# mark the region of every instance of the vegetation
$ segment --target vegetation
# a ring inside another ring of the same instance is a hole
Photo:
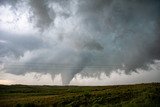
[[[160,107],[160,83],[149,83],[147,84],[123,85],[109,86],[38,86],[18,85],[0,85],[0,107]]]

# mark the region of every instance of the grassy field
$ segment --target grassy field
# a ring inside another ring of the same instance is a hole
[[[36,106],[45,107],[160,107],[160,83],[150,83],[146,84],[125,85],[107,86],[40,86],[18,85],[0,85],[0,107],[38,107]]]

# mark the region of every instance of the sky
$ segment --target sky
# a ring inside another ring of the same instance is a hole
[[[160,11],[160,0],[26,0],[0,0],[0,84],[16,84],[39,85],[106,85],[129,84],[141,83],[160,82]]]

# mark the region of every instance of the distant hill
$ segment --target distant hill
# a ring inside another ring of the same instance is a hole
[[[65,107],[63,106],[70,107],[122,107],[160,107],[160,83],[147,83],[143,84],[128,85],[98,86],[42,86],[20,85],[0,85],[0,107],[49,107]]]

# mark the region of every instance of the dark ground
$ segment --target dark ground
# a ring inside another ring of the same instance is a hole
[[[104,86],[42,86],[20,85],[0,85],[0,107],[35,107],[39,106],[42,107],[65,107],[117,107],[160,107],[160,83],[149,83],[145,84],[126,85]]]

